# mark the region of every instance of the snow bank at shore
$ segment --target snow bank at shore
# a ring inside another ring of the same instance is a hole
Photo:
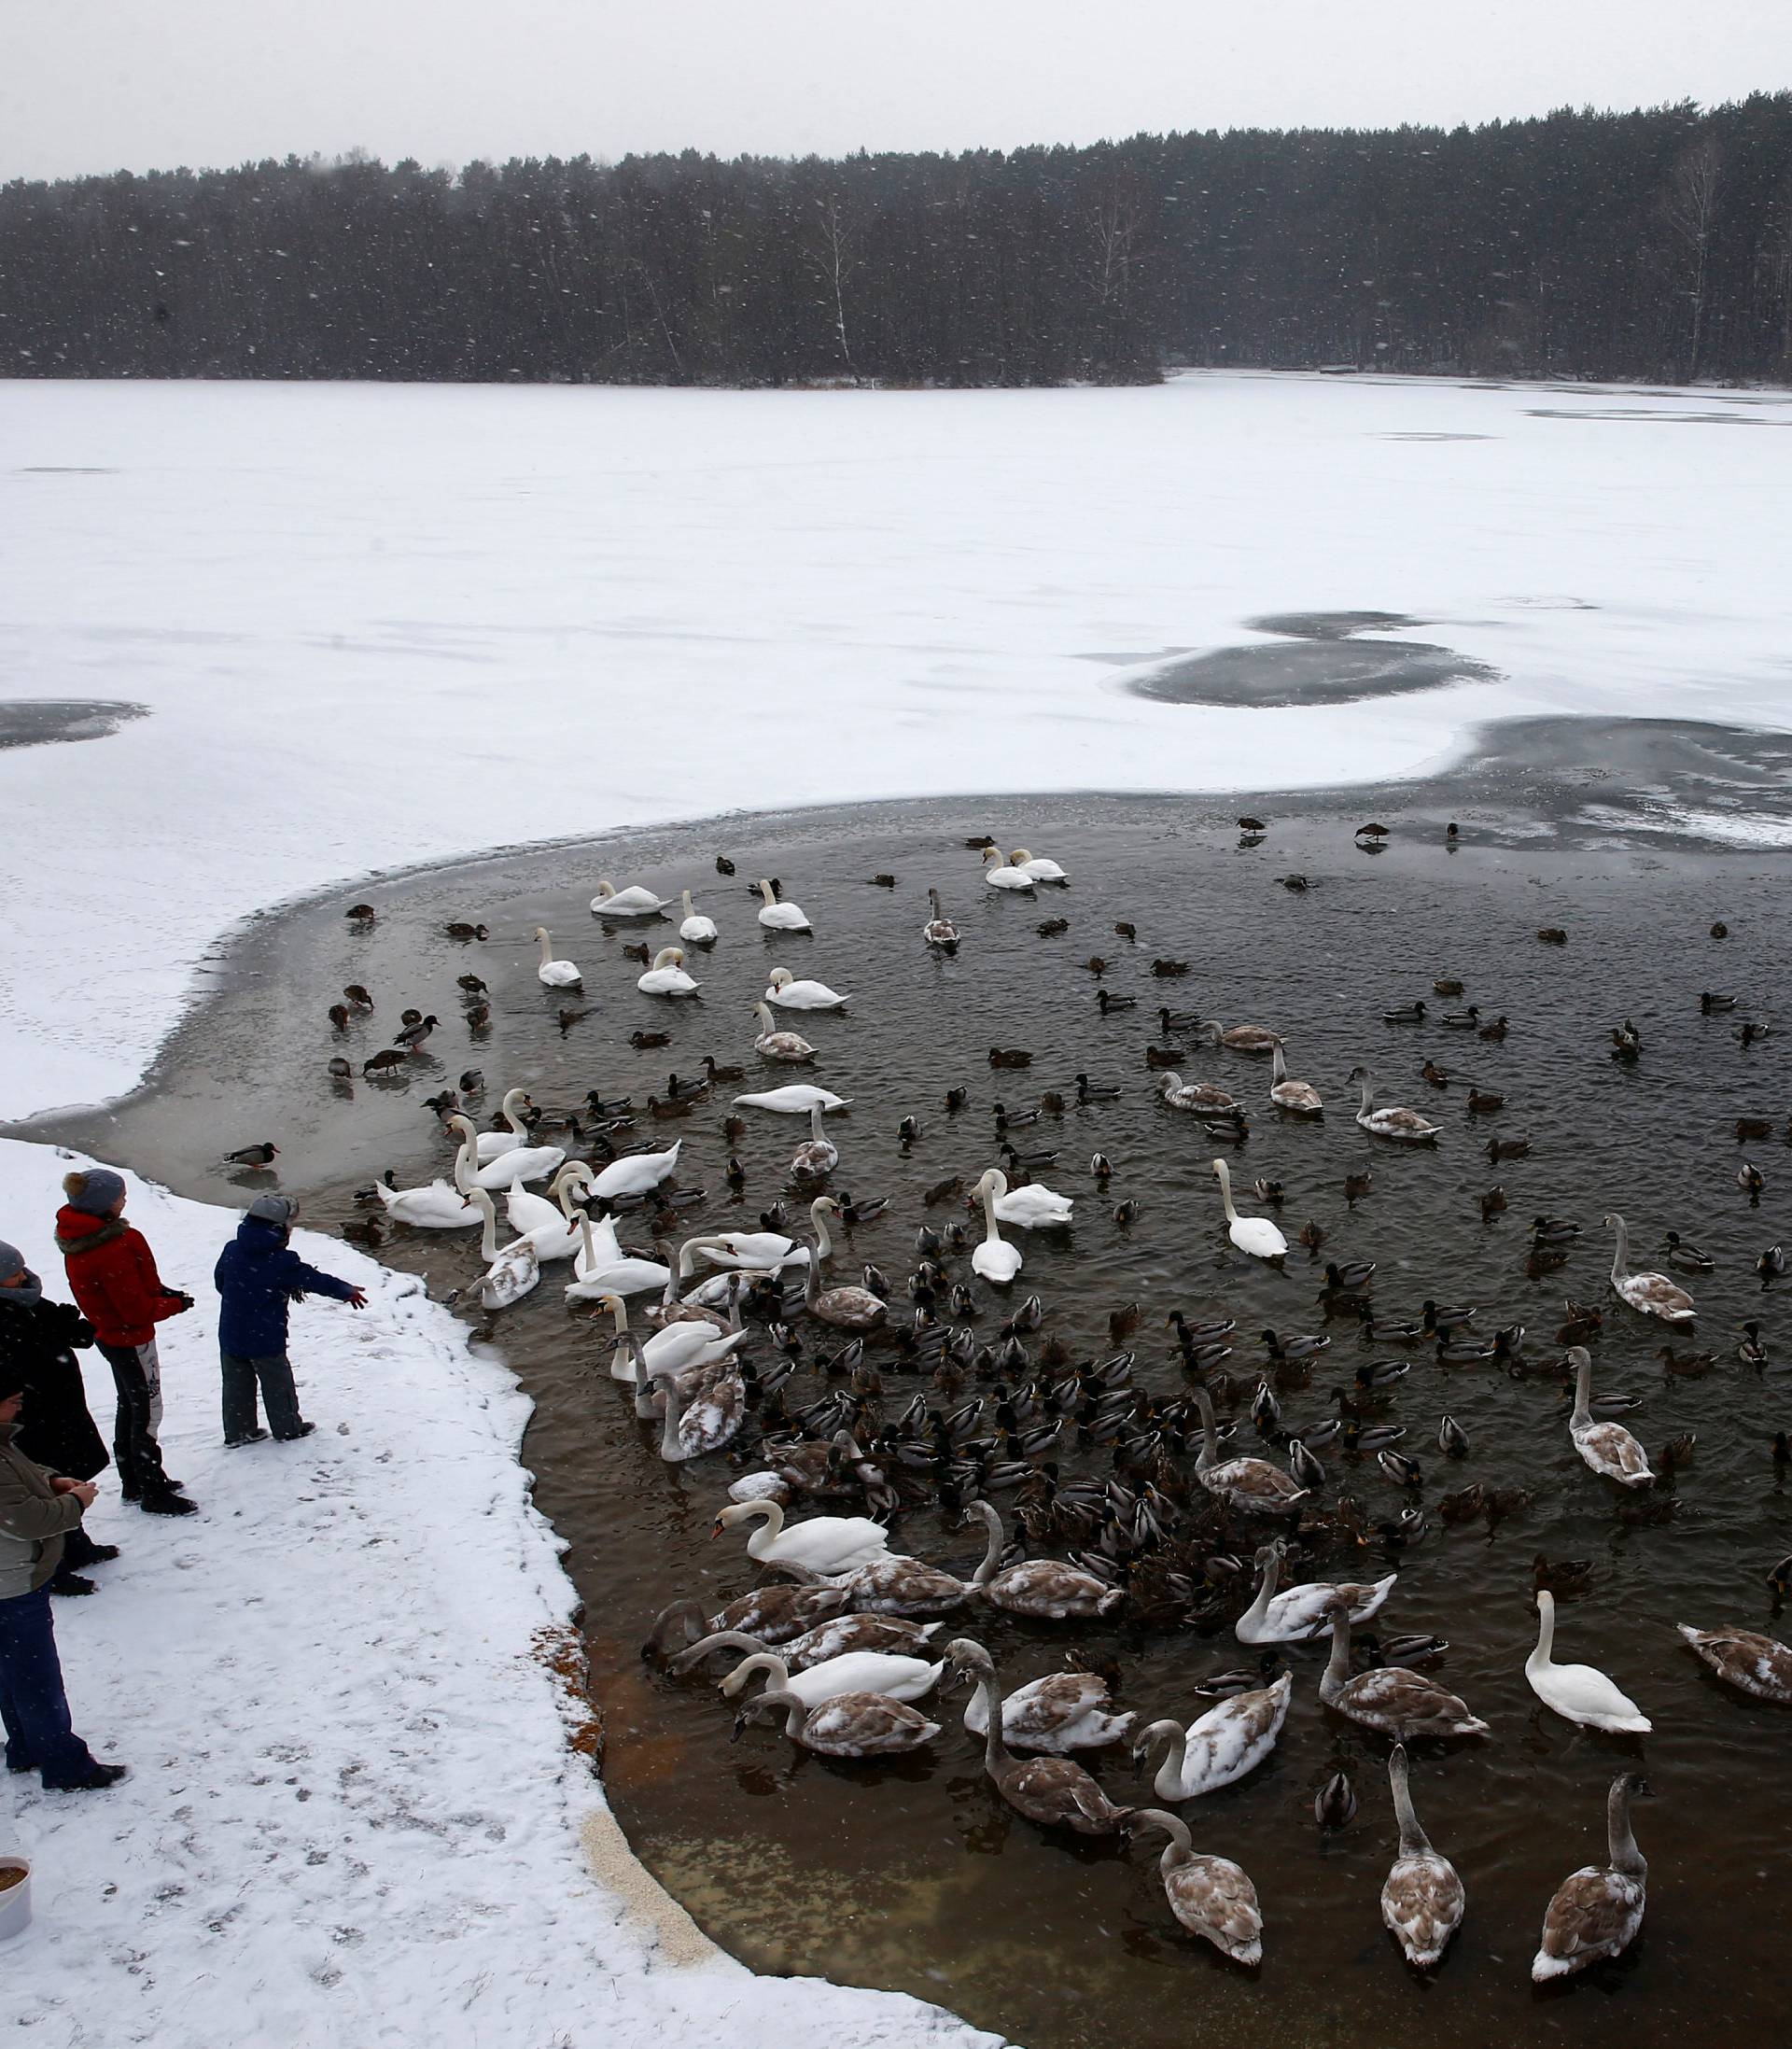
[[[77,1725],[101,1756],[131,1763],[131,1777],[106,1794],[57,1795],[8,1779],[0,1849],[21,1848],[33,1863],[34,1926],[0,1950],[5,2013],[44,2045],[149,2042],[161,2049],[440,2042],[523,2049],[769,2042],[971,2048],[996,2041],[903,1996],[757,1977],[712,1947],[623,1850],[577,1737],[592,1712],[552,1667],[566,1663],[570,1591],[516,1454],[529,1406],[500,1362],[469,1353],[464,1327],[419,1289],[343,1242],[298,1233],[304,1256],[369,1289],[366,1312],[311,1302],[295,1310],[293,1354],[314,1437],[226,1453],[219,1440],[212,1265],[235,1216],[131,1178],[130,1209],[169,1278],[200,1298],[193,1312],[162,1326],[167,1461],[203,1512],[165,1521],[120,1505],[109,1473],[89,1527],[123,1549],[94,1598],[57,1601],[55,1617]],[[68,1155],[0,1140],[0,1226],[60,1298],[66,1294],[49,1228]],[[110,1435],[110,1382],[103,1359],[85,1355],[91,1405]]]

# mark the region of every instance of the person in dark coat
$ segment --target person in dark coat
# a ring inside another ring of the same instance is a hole
[[[93,1329],[73,1306],[46,1300],[38,1276],[29,1270],[18,1247],[0,1240],[0,1367],[16,1368],[31,1396],[15,1434],[14,1443],[22,1454],[46,1469],[86,1481],[93,1481],[110,1463],[102,1437],[88,1409],[82,1372],[74,1352],[94,1344]],[[77,1595],[97,1592],[96,1583],[83,1576],[83,1568],[115,1560],[119,1548],[94,1542],[80,1523],[65,1533],[61,1565],[49,1585],[52,1595]]]
[[[162,1284],[147,1242],[122,1216],[127,1190],[122,1177],[110,1169],[95,1167],[67,1174],[63,1184],[69,1200],[55,1216],[56,1241],[77,1307],[94,1329],[99,1348],[111,1368],[119,1398],[114,1445],[123,1498],[150,1513],[182,1516],[196,1512],[196,1506],[163,1469],[159,1440],[162,1406],[156,1325],[193,1307],[193,1297]]]
[[[290,1224],[298,1206],[284,1196],[270,1194],[257,1198],[217,1260],[214,1280],[218,1294],[224,1441],[234,1449],[273,1436],[282,1442],[310,1435],[315,1426],[301,1418],[287,1352],[287,1319],[291,1301],[315,1293],[363,1309],[367,1298],[362,1290],[307,1264],[289,1247]],[[270,1427],[258,1425],[258,1386]]]
[[[126,1775],[126,1766],[99,1761],[74,1730],[57,1649],[49,1593],[67,1533],[77,1527],[96,1495],[91,1483],[49,1470],[17,1450],[18,1421],[29,1401],[29,1392],[18,1367],[0,1364],[0,1724],[5,1733],[5,1761],[8,1773],[38,1773],[48,1789],[75,1791],[105,1789]]]

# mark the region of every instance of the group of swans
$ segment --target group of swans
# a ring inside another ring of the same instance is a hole
[[[1017,849],[1005,858],[999,848],[992,846],[983,850],[986,886],[1003,891],[1032,892],[1042,884],[1067,886],[1070,878],[1066,871],[1056,861],[1034,857],[1027,849]]]

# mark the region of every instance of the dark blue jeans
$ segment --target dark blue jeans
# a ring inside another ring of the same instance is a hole
[[[274,1439],[288,1439],[300,1435],[302,1423],[290,1365],[286,1352],[250,1357],[221,1351],[223,1431],[226,1443],[241,1442],[258,1428],[257,1397],[259,1389],[270,1430]]]
[[[7,1766],[13,1771],[39,1770],[48,1789],[66,1789],[81,1784],[98,1764],[83,1741],[74,1733],[56,1646],[49,1591],[43,1587],[34,1593],[0,1601],[0,1721],[4,1721]]]

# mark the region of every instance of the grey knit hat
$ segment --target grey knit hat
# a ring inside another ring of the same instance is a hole
[[[248,1217],[283,1228],[288,1226],[297,1214],[299,1205],[295,1200],[279,1194],[267,1193],[257,1197],[246,1213]]]
[[[111,1170],[96,1166],[65,1177],[64,1187],[69,1196],[70,1206],[79,1213],[98,1217],[106,1217],[126,1193],[126,1186],[121,1176]]]
[[[18,1247],[7,1242],[0,1241],[0,1281],[9,1280],[13,1275],[28,1269],[26,1260]]]

